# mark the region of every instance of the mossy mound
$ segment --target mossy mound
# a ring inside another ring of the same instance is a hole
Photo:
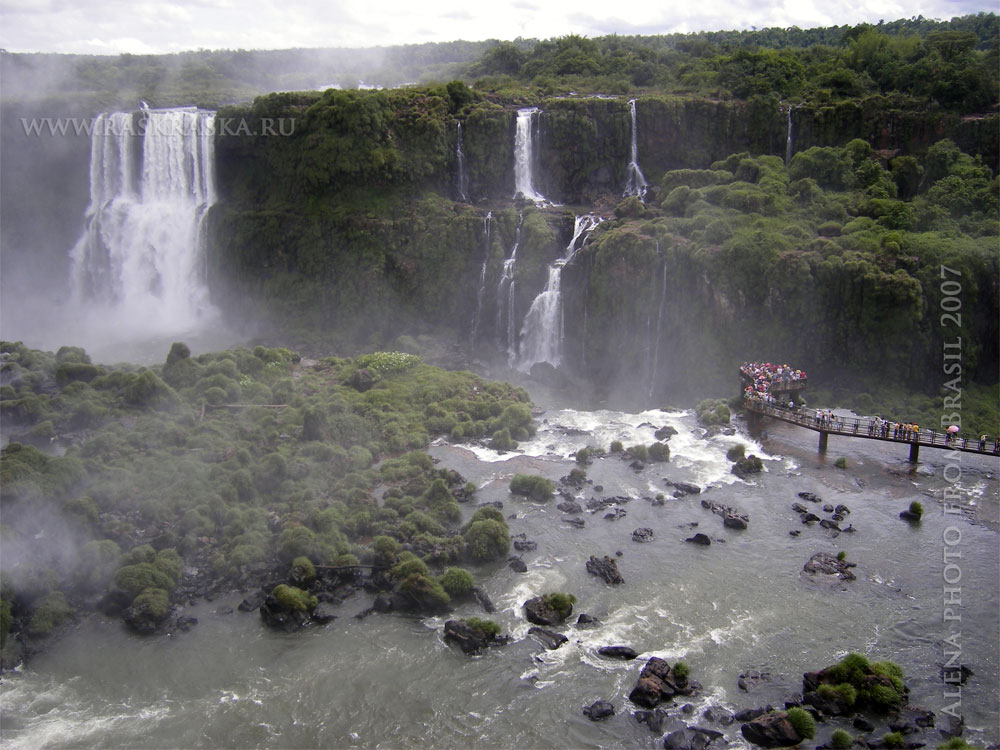
[[[804,701],[832,715],[847,715],[859,710],[868,710],[884,713],[897,709],[905,705],[909,691],[903,682],[904,674],[899,664],[889,661],[870,662],[863,654],[850,653],[838,663],[817,672],[804,673],[803,678]]]

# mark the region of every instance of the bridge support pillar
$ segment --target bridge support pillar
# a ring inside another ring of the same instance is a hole
[[[824,431],[820,431],[819,436],[819,442],[818,449],[820,453],[825,453],[827,449],[828,439],[829,433]]]
[[[747,424],[748,430],[752,436],[757,436],[761,433],[763,426],[763,415],[748,409],[746,413]]]
[[[919,443],[912,443],[910,447],[909,454],[909,462],[914,464],[918,462],[919,448]]]

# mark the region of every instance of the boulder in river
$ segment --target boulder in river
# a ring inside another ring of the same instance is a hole
[[[500,635],[497,628],[487,621],[481,621],[474,618],[469,620],[459,619],[448,620],[445,624],[443,637],[445,642],[457,645],[465,654],[477,654],[489,647],[505,645],[509,640],[509,636]]]
[[[685,541],[696,544],[705,546],[709,546],[711,544],[711,540],[706,534],[699,532],[688,538]]]
[[[774,711],[760,716],[741,726],[741,733],[746,740],[756,745],[767,748],[795,746],[803,740],[797,733],[789,720],[785,711]]]
[[[584,715],[588,716],[592,721],[598,721],[606,719],[614,715],[615,711],[614,707],[610,702],[603,700],[598,700],[589,706],[584,707],[583,711]]]
[[[645,527],[635,529],[632,533],[632,540],[641,543],[647,543],[655,540],[655,536],[653,530]]]
[[[628,646],[618,645],[616,646],[603,646],[598,649],[598,654],[606,657],[627,660],[632,660],[638,657],[638,653],[632,648]]]
[[[625,582],[619,571],[615,560],[607,556],[601,558],[591,555],[586,564],[586,568],[588,572],[603,579],[607,584],[621,584]]]
[[[843,581],[853,581],[856,577],[850,569],[856,567],[856,563],[848,562],[826,552],[816,552],[803,567],[803,572],[815,578],[822,577],[834,577]]]

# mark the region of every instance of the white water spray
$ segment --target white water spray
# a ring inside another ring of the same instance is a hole
[[[457,136],[456,155],[457,167],[456,188],[459,199],[464,202],[468,202],[468,178],[465,165],[464,144],[462,122],[457,122]]]
[[[535,132],[536,115],[541,111],[535,107],[518,110],[517,115],[514,149],[515,163],[515,197],[519,192],[526,198],[536,203],[544,203],[548,200],[535,189],[533,176],[535,155]]]

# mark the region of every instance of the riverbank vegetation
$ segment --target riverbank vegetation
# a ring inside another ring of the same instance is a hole
[[[353,359],[303,360],[290,350],[259,347],[192,356],[185,344],[175,343],[162,366],[92,365],[85,351],[67,346],[52,354],[3,341],[0,402],[8,444],[0,457],[0,500],[3,512],[2,634],[5,643],[12,628],[43,637],[96,596],[108,612],[135,608],[165,616],[172,595],[188,595],[246,582],[255,571],[290,570],[291,585],[273,594],[308,610],[313,600],[298,592],[316,578],[316,566],[375,565],[388,568],[403,587],[425,588],[442,602],[468,595],[474,578],[460,564],[489,562],[507,554],[511,541],[504,516],[490,507],[478,510],[464,528],[461,503],[470,500],[476,489],[454,471],[437,468],[424,450],[433,436],[448,436],[458,424],[468,426],[462,436],[487,439],[501,428],[525,435],[534,430],[526,392],[503,383],[487,382],[467,372],[445,372],[411,355],[384,351]]]

